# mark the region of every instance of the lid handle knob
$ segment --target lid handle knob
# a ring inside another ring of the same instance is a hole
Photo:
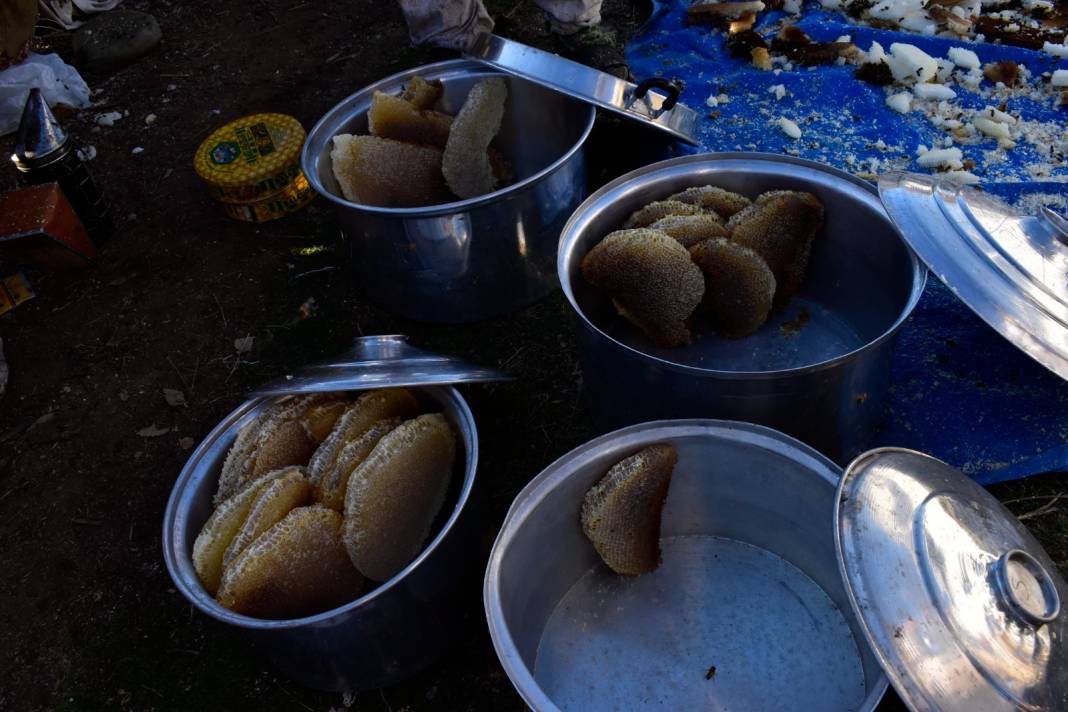
[[[355,340],[354,356],[357,361],[377,361],[397,359],[411,352],[412,348],[407,344],[408,338],[404,335],[375,335],[360,337]]]
[[[662,112],[670,111],[677,103],[680,95],[680,88],[677,83],[661,77],[650,77],[640,82],[633,91],[633,96],[640,99],[646,95],[650,88],[658,88],[667,92],[668,96],[663,102],[659,110]]]
[[[1060,601],[1054,581],[1040,563],[1031,555],[1021,550],[1015,549],[1007,552],[999,558],[994,568],[998,599],[1018,618],[1027,623],[1037,626],[1051,622],[1057,618],[1060,612]]]

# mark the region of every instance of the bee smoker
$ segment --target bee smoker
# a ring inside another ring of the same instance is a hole
[[[108,204],[96,185],[86,165],[77,155],[75,147],[51,111],[38,88],[30,90],[20,121],[15,151],[11,158],[18,171],[22,182],[27,185],[57,182],[88,233],[98,245],[109,237],[114,229]]]

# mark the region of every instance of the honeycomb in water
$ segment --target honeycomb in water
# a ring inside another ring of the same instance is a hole
[[[665,217],[673,215],[694,215],[702,213],[702,209],[694,205],[684,203],[674,200],[664,200],[651,203],[633,212],[624,224],[623,229],[645,228]]]
[[[364,580],[349,560],[341,541],[342,516],[332,509],[314,505],[294,509],[257,539],[225,569],[217,598],[222,605],[238,613],[263,619],[291,619],[323,612],[353,600],[360,595]]]
[[[670,215],[660,219],[650,225],[651,229],[659,230],[673,238],[685,247],[689,248],[698,243],[706,240],[723,237],[729,237],[729,233],[716,216],[706,213],[694,215]]]
[[[819,200],[811,193],[795,191],[773,191],[761,194],[753,204],[731,217],[727,225],[733,241],[749,248],[763,257],[774,274],[777,284],[776,305],[784,304],[798,289],[803,281],[814,236],[822,225],[824,209]]]
[[[331,394],[283,398],[266,410],[240,431],[224,462],[214,503],[217,505],[235,493],[250,481],[267,472],[293,465],[305,465],[318,445],[306,417],[310,411],[337,401],[338,396]],[[323,419],[321,414],[314,418],[318,424]]]
[[[712,325],[721,336],[740,337],[753,333],[764,324],[772,308],[776,287],[774,275],[762,257],[742,245],[720,238],[703,242],[690,248],[692,259],[705,273],[705,293],[703,301]]]
[[[679,242],[660,231],[647,228],[612,232],[583,258],[581,269],[587,282],[608,292],[620,313],[640,328],[659,346],[670,347],[688,343],[692,337],[686,323],[704,295],[705,281],[700,269],[692,262],[689,252]]]
[[[331,153],[332,170],[344,197],[353,202],[382,207],[417,207],[447,202],[451,199],[442,175],[442,150],[436,147],[415,145],[372,136],[356,136],[342,134],[334,137]]]
[[[671,445],[652,445],[614,465],[600,481],[587,491],[583,501],[580,518],[583,531],[605,563],[617,574],[636,575],[656,570],[660,562],[660,528],[662,511],[677,458],[676,450]]]
[[[412,561],[419,553],[429,533],[430,528],[443,503],[452,472],[457,442],[448,423],[442,414],[427,414],[405,422],[384,436],[369,455],[351,474],[346,495],[343,540],[353,565],[367,578],[379,582],[388,580]]]
[[[416,110],[426,110],[434,107],[443,93],[443,87],[440,80],[427,80],[415,74],[408,82],[400,98],[410,103]]]
[[[418,403],[412,394],[403,388],[392,388],[375,390],[361,394],[338,420],[332,432],[313,454],[308,464],[307,475],[313,485],[318,485],[324,478],[329,476],[337,462],[339,454],[347,444],[382,419],[415,416],[419,411]]]
[[[315,498],[318,503],[343,512],[348,481],[354,469],[367,458],[382,437],[402,423],[403,419],[398,417],[379,421],[355,438],[345,444],[339,453],[332,467],[328,469],[315,485]]]
[[[703,209],[712,211],[718,216],[727,219],[750,205],[751,201],[746,197],[715,186],[696,186],[672,195],[667,199],[695,205]]]
[[[262,487],[253,502],[240,528],[231,541],[223,557],[223,569],[229,566],[231,562],[264,532],[279,521],[294,508],[302,506],[309,502],[312,490],[311,486],[304,476],[302,467],[292,467],[286,469],[283,474]]]
[[[234,537],[241,528],[257,496],[267,484],[283,475],[286,470],[278,470],[266,474],[249,484],[245,488],[219,504],[200,531],[194,543],[192,555],[193,565],[204,588],[213,595],[217,592],[222,572],[225,553]]]
[[[399,97],[375,91],[368,114],[368,129],[373,136],[411,143],[428,145],[445,148],[453,118],[446,114],[428,109],[418,111],[412,104]]]
[[[501,77],[492,77],[476,83],[471,89],[462,107],[453,122],[445,148],[442,163],[442,170],[447,184],[454,194],[461,198],[471,198],[492,192],[498,183],[488,155],[490,144],[500,129],[508,93],[506,82]]]

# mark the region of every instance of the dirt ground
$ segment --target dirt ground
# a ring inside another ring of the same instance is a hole
[[[271,0],[225,3],[126,0],[125,6],[155,13],[165,36],[157,52],[115,73],[86,75],[98,106],[65,120],[78,141],[98,148],[91,169],[111,199],[119,229],[94,269],[68,277],[34,276],[40,296],[0,320],[11,379],[0,405],[0,652],[0,709],[123,710],[239,709],[502,710],[523,708],[491,650],[474,579],[464,635],[451,656],[405,683],[349,699],[305,689],[267,669],[242,637],[199,614],[175,591],[162,562],[160,528],[166,498],[190,449],[256,385],[301,365],[343,352],[357,334],[407,333],[416,344],[505,370],[519,379],[508,385],[466,388],[482,437],[480,487],[489,504],[478,561],[483,562],[506,508],[520,488],[551,460],[589,438],[592,430],[579,401],[580,377],[568,309],[559,294],[515,315],[463,328],[415,324],[393,317],[368,303],[343,262],[334,218],[321,200],[293,217],[256,227],[227,220],[212,206],[191,168],[192,151],[208,132],[227,121],[258,110],[293,114],[308,128],[342,97],[380,77],[449,54],[410,47],[401,16],[392,2]],[[1050,476],[995,490],[1027,523],[1066,572],[1068,517],[1051,497],[1066,490],[1062,477]],[[501,33],[550,49],[562,49],[529,1],[489,2]],[[616,122],[601,120],[591,140],[592,182],[602,182],[629,167],[613,146],[634,139],[648,146],[652,140]],[[635,31],[647,10],[639,1],[606,0],[605,20],[621,42]],[[112,128],[95,128],[91,117],[101,111],[129,112]],[[69,37],[54,37],[42,45],[69,57]],[[162,388],[182,391],[186,404],[172,407],[163,397]],[[0,168],[0,190],[14,187],[14,170]],[[253,336],[252,351],[238,355],[234,341]],[[11,139],[0,139],[0,153],[10,154]]]

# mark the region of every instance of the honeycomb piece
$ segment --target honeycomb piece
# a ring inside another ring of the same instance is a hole
[[[348,481],[354,469],[365,460],[382,437],[402,423],[403,419],[398,417],[379,421],[346,444],[338,454],[336,460],[315,485],[315,499],[318,503],[343,512]]]
[[[412,394],[403,388],[373,390],[362,394],[346,411],[338,420],[332,432],[313,454],[307,468],[307,477],[316,486],[328,475],[337,463],[339,453],[346,445],[380,420],[395,417],[412,417],[419,413],[419,404]]]
[[[455,118],[445,148],[442,163],[442,170],[447,184],[454,194],[463,199],[471,198],[489,193],[495,189],[497,182],[488,154],[489,145],[500,129],[508,93],[506,82],[501,77],[492,77],[479,82],[472,87],[461,109]]]
[[[714,329],[723,336],[740,337],[753,333],[764,324],[772,308],[776,285],[774,275],[763,258],[750,249],[726,239],[718,238],[694,245],[690,250],[693,260],[705,273],[705,293],[703,301]]]
[[[399,97],[375,91],[368,114],[369,131],[374,136],[410,143],[428,145],[444,148],[449,135],[453,117],[443,113],[431,110],[417,110],[410,103]]]
[[[651,203],[633,212],[624,224],[623,229],[645,228],[665,217],[673,215],[695,215],[703,212],[699,207],[674,200],[663,200]]]
[[[309,425],[305,419],[307,414],[318,407],[334,401],[339,397],[333,394],[320,394],[316,395],[283,398],[266,410],[240,431],[224,462],[214,503],[218,504],[236,492],[253,479],[264,473],[292,465],[305,465],[317,446]]]
[[[304,417],[304,423],[313,440],[320,444],[328,436],[337,420],[351,403],[347,398],[339,396],[335,399],[322,402],[309,407]]]
[[[718,187],[709,185],[692,187],[671,196],[667,200],[676,200],[684,203],[696,205],[704,209],[713,211],[716,215],[726,219],[750,205],[751,201],[744,196],[723,189]]]
[[[434,107],[443,93],[443,86],[440,80],[428,80],[416,75],[410,78],[400,97],[409,103],[417,110],[426,110]]]
[[[344,197],[353,202],[382,207],[417,207],[447,202],[451,199],[441,173],[442,151],[436,147],[415,145],[372,136],[356,136],[342,134],[334,137],[331,153],[332,169]]]
[[[258,538],[225,569],[217,598],[222,605],[240,614],[265,619],[291,619],[320,613],[351,601],[359,596],[363,585],[363,578],[348,559],[340,537],[342,518],[338,512],[321,506],[297,507]]]
[[[672,215],[659,219],[651,225],[650,229],[660,230],[677,241],[685,247],[689,248],[698,243],[707,240],[722,237],[729,237],[727,230],[715,216],[706,213],[695,215]]]
[[[264,532],[279,521],[294,508],[302,506],[309,502],[312,490],[310,483],[304,477],[303,468],[291,467],[285,469],[279,477],[261,487],[240,528],[231,541],[225,552],[222,562],[223,570],[257,538]]]
[[[660,564],[660,528],[662,511],[677,458],[676,450],[671,445],[652,445],[614,465],[600,481],[587,491],[581,509],[581,523],[583,531],[607,566],[618,574],[637,575],[655,570]]]
[[[427,414],[405,422],[384,436],[365,460],[351,473],[346,494],[343,539],[351,561],[364,576],[375,581],[386,581],[408,565],[419,553],[429,533],[430,527],[443,503],[452,472],[457,440],[442,414]]]
[[[581,267],[583,275],[588,282],[608,292],[620,313],[640,328],[659,346],[670,347],[688,343],[691,337],[686,321],[701,301],[704,291],[704,279],[700,269],[694,265],[686,248],[663,232],[646,228],[613,232],[605,238],[584,257]]]
[[[192,557],[194,567],[203,586],[213,596],[218,589],[223,567],[224,556],[232,540],[243,524],[257,496],[270,482],[284,474],[284,470],[278,470],[262,476],[249,484],[242,490],[220,504],[204,524],[194,543]]]
[[[764,258],[774,274],[777,285],[776,306],[781,306],[798,290],[804,279],[813,238],[822,225],[824,209],[819,200],[812,193],[793,191],[771,191],[763,194],[750,206],[731,217],[727,225],[732,241],[752,249]]]

